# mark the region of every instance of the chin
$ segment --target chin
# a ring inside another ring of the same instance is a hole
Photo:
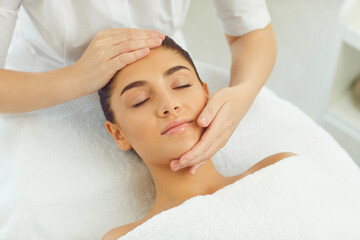
[[[170,159],[179,158],[185,153],[188,151],[200,141],[202,135],[205,130],[204,128],[197,128],[190,132],[185,133],[187,134],[183,134],[175,135],[171,136],[173,141],[169,140],[167,142],[165,145],[167,149],[163,149],[163,153],[167,153],[165,154],[168,155]]]

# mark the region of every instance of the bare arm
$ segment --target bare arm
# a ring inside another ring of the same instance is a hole
[[[30,111],[48,107],[62,103],[76,98],[81,97],[81,93],[75,91],[71,84],[73,81],[71,71],[71,66],[67,67],[45,72],[33,73],[14,71],[10,70],[0,69],[0,113],[18,113]]]
[[[271,72],[275,63],[277,51],[276,41],[271,22],[266,28],[253,31],[239,37],[235,37],[227,35],[226,36],[232,55],[232,59],[230,87],[236,86],[242,84],[246,84],[247,88],[254,98],[255,98],[258,93],[265,83]]]
[[[99,32],[90,43],[81,58],[72,65],[67,67],[45,72],[33,73],[23,72],[0,69],[0,113],[20,113],[45,108],[65,102],[97,91],[107,84],[116,72],[128,64],[133,62],[145,56],[149,53],[149,49],[160,45],[165,36],[157,31],[152,30],[132,29],[112,28]]]

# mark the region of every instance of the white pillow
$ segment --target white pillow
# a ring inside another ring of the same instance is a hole
[[[14,115],[7,115],[0,118],[0,133],[12,137],[6,139],[0,135],[0,239],[99,239],[108,231],[117,226],[142,219],[151,208],[155,197],[154,187],[151,176],[146,167],[134,153],[121,151],[104,127],[105,120],[96,93],[84,97],[45,110],[31,112],[22,116]],[[265,86],[260,92],[249,111],[243,119],[225,147],[213,157],[214,164],[221,174],[231,176],[241,173],[262,159],[272,154],[285,151],[308,155],[316,160],[318,164],[348,186],[360,186],[359,169],[340,145],[325,131],[294,105],[278,97]],[[203,81],[207,82],[211,93],[222,86],[228,86],[229,78],[228,72],[210,65],[197,62],[199,73]]]

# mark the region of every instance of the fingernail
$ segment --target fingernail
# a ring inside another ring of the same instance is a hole
[[[181,168],[180,164],[178,162],[177,164],[173,164],[172,166],[172,170],[175,171]]]
[[[180,166],[181,166],[185,165],[188,161],[189,160],[183,160],[179,162]]]
[[[205,126],[206,124],[207,126],[208,122],[206,117],[203,117],[202,116],[201,121]]]
[[[163,34],[160,32],[158,32],[158,37],[161,38],[162,38]]]
[[[156,44],[158,44],[162,42],[162,39],[160,38],[156,38],[155,41]]]

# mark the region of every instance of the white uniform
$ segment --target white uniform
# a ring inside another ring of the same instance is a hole
[[[20,114],[0,114],[0,239],[49,239],[99,239],[108,230],[123,223],[119,221],[118,204],[124,205],[122,196],[117,193],[119,183],[130,177],[119,174],[125,166],[119,164],[121,152],[106,131],[104,125],[105,120],[99,104],[97,92],[53,107]],[[0,68],[34,72],[50,70],[70,65],[80,57],[97,32],[112,27],[155,29],[174,38],[182,45],[186,44],[180,31],[185,19],[190,0],[87,0],[0,0]],[[229,35],[242,35],[253,30],[264,28],[271,20],[264,0],[212,0],[222,30]],[[129,202],[129,208],[137,206]]]

